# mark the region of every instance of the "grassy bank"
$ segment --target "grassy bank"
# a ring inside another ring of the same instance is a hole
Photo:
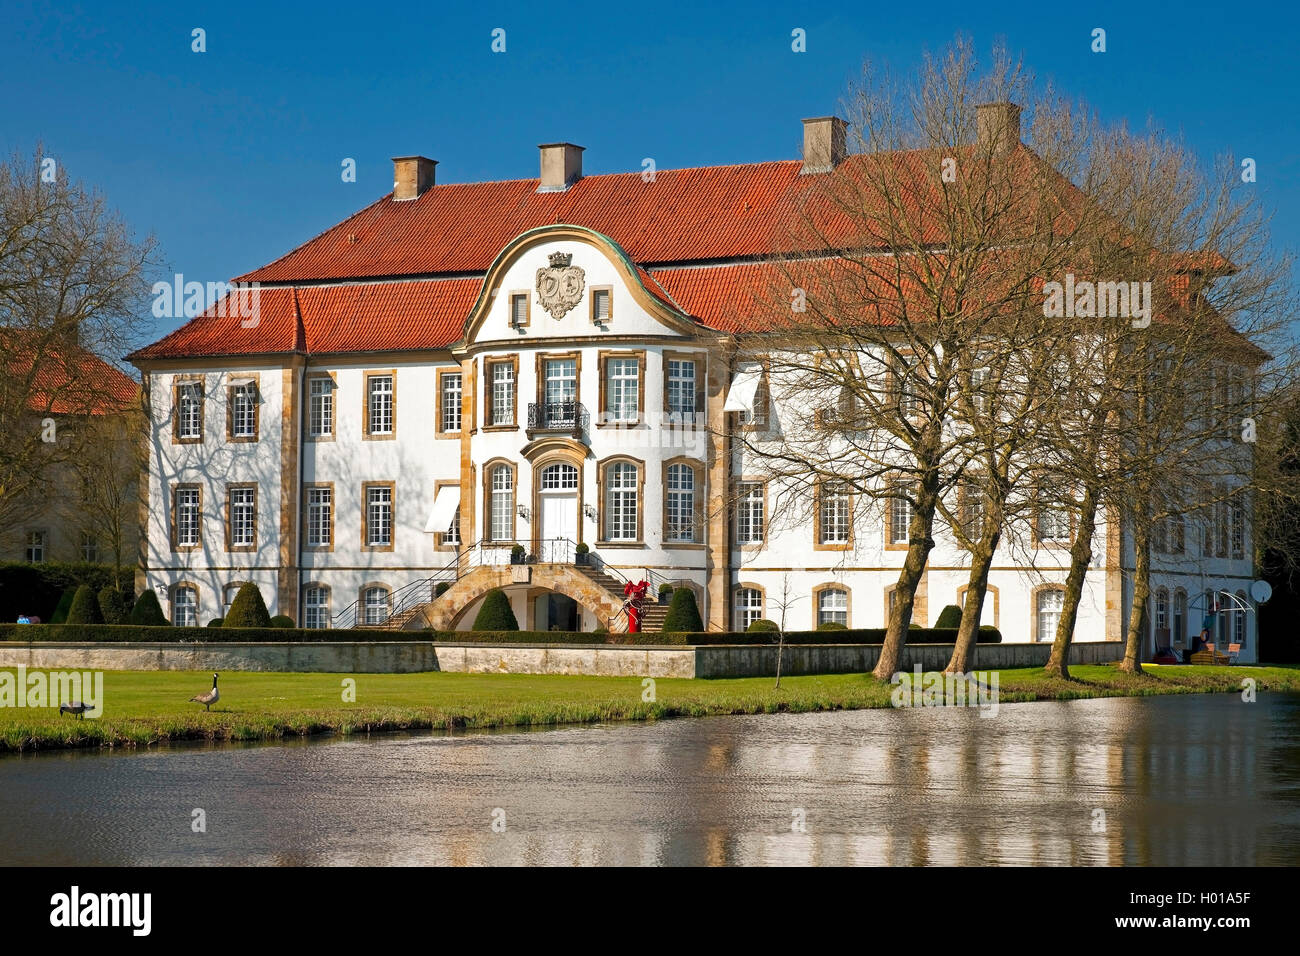
[[[716,680],[657,679],[654,702],[642,701],[642,678],[436,673],[355,675],[356,703],[342,702],[344,675],[229,672],[221,677],[221,702],[209,713],[186,699],[211,685],[208,672],[111,672],[104,672],[104,716],[94,720],[77,719],[52,709],[0,708],[0,753],[64,747],[139,746],[174,740],[257,741],[312,734],[350,734],[402,730],[537,726],[619,720],[647,720],[673,717],[876,708],[890,706],[890,689],[863,673],[786,677],[777,691],[771,678]],[[1300,667],[1151,667],[1147,676],[1131,677],[1110,666],[1073,667],[1074,681],[1052,680],[1035,668],[999,671],[1000,702],[1182,693],[1239,692],[1243,677],[1255,678],[1259,690],[1300,691]]]

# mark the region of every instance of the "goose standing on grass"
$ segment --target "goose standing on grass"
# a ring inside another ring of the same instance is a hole
[[[217,688],[218,674],[214,672],[212,686],[211,690],[203,694],[190,698],[190,702],[197,702],[205,705],[205,710],[210,710],[210,706],[215,703],[220,699],[219,693]]]
[[[80,701],[71,701],[60,705],[60,714],[67,713],[74,714],[84,719],[84,715],[87,710],[91,709],[88,704]]]

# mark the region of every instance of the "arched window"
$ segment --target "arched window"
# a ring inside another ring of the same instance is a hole
[[[1054,641],[1063,608],[1064,598],[1064,590],[1050,588],[1039,591],[1036,598],[1037,625],[1036,636],[1037,641],[1049,643]]]
[[[377,626],[383,624],[390,615],[390,590],[380,585],[368,587],[363,591],[362,611],[363,615],[363,625],[368,626]]]
[[[174,626],[198,626],[198,590],[192,585],[178,585],[173,589],[172,604],[172,622]]]
[[[747,588],[743,587],[737,589],[735,593],[734,610],[734,626],[737,632],[744,632],[753,621],[760,619],[763,615],[763,596],[762,591],[756,588]]]
[[[541,474],[541,490],[576,490],[578,486],[578,469],[574,465],[566,463],[558,463],[545,467]]]
[[[322,586],[310,586],[304,590],[304,603],[303,624],[304,628],[321,629],[330,627],[329,596],[329,588]]]
[[[848,594],[846,590],[829,588],[820,592],[818,596],[818,624],[831,623],[848,625]]]
[[[497,464],[490,471],[489,536],[492,541],[508,541],[514,538],[514,497],[513,470],[508,464]]]
[[[687,464],[673,464],[667,468],[665,495],[666,499],[666,518],[665,539],[669,541],[682,542],[693,542],[695,538],[695,471]]]
[[[605,539],[611,541],[636,540],[638,536],[638,470],[636,465],[626,462],[617,462],[607,467],[605,484]]]

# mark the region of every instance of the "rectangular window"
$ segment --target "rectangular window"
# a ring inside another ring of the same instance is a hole
[[[764,487],[762,483],[754,482],[742,482],[737,487],[737,504],[735,525],[737,545],[761,544],[764,539]]]
[[[490,425],[515,425],[515,370],[512,362],[493,362],[488,365],[491,388],[491,404]]]
[[[889,517],[887,533],[887,544],[896,547],[903,547],[908,546],[910,538],[910,529],[913,513],[912,503],[905,495],[905,489],[899,488],[894,491],[896,496],[889,499]]]
[[[322,587],[307,587],[304,593],[304,627],[311,629],[324,629],[330,626],[329,600],[329,589]]]
[[[229,528],[230,544],[231,548],[256,547],[256,488],[231,488],[229,492]]]
[[[444,534],[442,540],[442,546],[459,546],[461,543],[460,531],[461,519],[461,513],[459,505],[455,511],[448,528]]]
[[[638,535],[638,468],[631,463],[619,462],[609,466],[606,472],[606,541],[635,541]]]
[[[850,536],[850,500],[847,485],[837,482],[823,484],[820,489],[819,524],[818,544],[847,544]]]
[[[176,436],[179,440],[197,441],[202,439],[203,407],[203,391],[201,382],[192,381],[178,383],[176,390],[177,401]]]
[[[490,498],[489,503],[489,525],[490,541],[511,541],[514,536],[514,501],[513,470],[508,464],[494,465],[489,473]]]
[[[173,592],[173,625],[179,627],[193,627],[198,625],[198,611],[197,592],[193,587],[185,586],[177,586]]]
[[[982,488],[975,484],[967,484],[962,487],[960,494],[960,519],[963,531],[967,538],[973,541],[978,541],[982,535],[986,509],[986,496]]]
[[[441,432],[457,432],[461,431],[462,407],[462,376],[460,372],[444,373],[441,377],[441,405],[440,414]]]
[[[368,435],[392,435],[394,430],[394,384],[392,375],[371,375],[367,379],[368,413]]]
[[[592,322],[600,324],[606,323],[611,320],[612,310],[612,291],[608,288],[592,287],[591,294]]]
[[[393,541],[393,490],[391,486],[368,486],[365,491],[365,543],[368,548],[391,547]]]
[[[48,532],[40,529],[27,532],[25,553],[26,561],[30,563],[40,563],[45,561],[48,544]]]
[[[1046,504],[1040,504],[1037,515],[1035,529],[1036,539],[1039,544],[1068,544],[1071,540],[1071,516],[1067,510]]]
[[[92,534],[83,532],[80,537],[80,553],[82,561],[90,563],[98,563],[100,559],[100,550],[97,538]]]
[[[1238,503],[1231,503],[1230,508],[1230,533],[1231,555],[1233,559],[1243,559],[1245,555],[1245,515],[1244,508]]]
[[[735,601],[733,618],[737,632],[743,632],[756,620],[763,617],[763,593],[755,588],[738,588],[735,593]]]
[[[309,434],[313,437],[328,437],[334,434],[334,383],[331,377],[316,376],[309,379]]]
[[[200,490],[197,486],[183,486],[176,486],[174,507],[175,539],[177,548],[190,548],[199,547],[201,540]]]
[[[607,421],[622,423],[636,422],[639,418],[639,360],[635,358],[611,358],[606,361],[606,405]]]
[[[754,396],[751,411],[740,413],[740,422],[743,426],[761,428],[768,426],[771,396],[766,373],[764,373],[758,383]]]
[[[229,391],[230,411],[230,436],[236,439],[255,439],[257,435],[257,385],[251,382],[244,382],[232,386]]]
[[[540,423],[543,427],[568,428],[576,427],[578,423],[577,404],[577,360],[570,358],[560,359],[548,359],[543,362],[543,405]]]
[[[695,361],[679,360],[668,360],[667,365],[667,410],[670,416],[677,416],[684,420],[696,413],[696,365]]]
[[[366,626],[376,626],[381,625],[389,618],[390,593],[385,587],[370,587],[365,590],[363,597],[363,621]]]
[[[510,324],[515,327],[522,327],[529,324],[529,293],[515,293],[510,295]]]
[[[1056,589],[1040,590],[1036,598],[1037,624],[1037,640],[1041,643],[1050,643],[1054,642],[1064,603],[1064,591]]]
[[[332,488],[307,488],[307,546],[326,548],[330,547],[332,542]]]

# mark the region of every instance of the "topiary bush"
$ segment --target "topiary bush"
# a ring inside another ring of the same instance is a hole
[[[210,620],[206,626],[209,628],[219,628],[223,626],[224,622],[224,618],[218,617]]]
[[[962,611],[960,607],[956,605],[947,605],[941,611],[934,625],[935,628],[947,629],[948,628],[959,628],[962,615]]]
[[[270,626],[273,628],[295,628],[295,623],[292,618],[287,615],[275,615],[270,618]]]
[[[126,593],[110,585],[100,590],[98,594],[98,601],[102,617],[104,623],[114,625],[123,625],[129,623],[131,604],[130,599]]]
[[[72,625],[105,624],[100,608],[97,595],[91,587],[83,584],[76,591],[66,618],[65,623]]]
[[[691,588],[681,587],[675,589],[661,631],[669,633],[698,632],[704,630],[701,616],[694,592]]]
[[[77,590],[76,586],[65,589],[61,595],[49,620],[50,624],[61,624],[66,623],[68,614],[72,606]]]
[[[246,628],[265,628],[271,626],[271,618],[259,589],[255,583],[247,582],[242,585],[225,616],[223,627]]]
[[[815,630],[820,631],[838,631],[847,630],[846,625],[842,623],[833,621],[820,622]]]
[[[146,588],[136,601],[132,609],[129,621],[131,625],[148,626],[166,626],[170,624],[163,613],[155,592],[150,588]]]
[[[496,588],[487,592],[472,626],[472,631],[519,631],[518,623],[507,596],[502,589]]]
[[[760,618],[752,622],[746,629],[746,633],[776,633],[779,629],[776,623],[767,619]]]

